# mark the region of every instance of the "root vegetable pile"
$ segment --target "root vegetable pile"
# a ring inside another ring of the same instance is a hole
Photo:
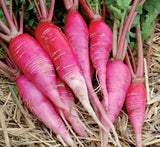
[[[83,115],[79,113],[79,109],[76,104],[77,102],[81,103],[87,114],[91,116],[100,131],[101,146],[108,147],[109,138],[112,145],[121,147],[120,140],[118,137],[114,124],[116,119],[123,107],[128,114],[130,121],[133,126],[135,133],[135,140],[137,147],[142,147],[143,143],[141,137],[142,128],[145,115],[146,91],[144,83],[143,42],[141,35],[140,13],[138,13],[145,3],[145,0],[131,0],[125,3],[117,0],[106,2],[102,0],[102,5],[96,2],[94,6],[90,4],[95,2],[84,0],[62,0],[63,7],[66,17],[64,27],[58,25],[55,8],[58,1],[52,0],[48,1],[42,0],[29,0],[21,5],[23,5],[18,14],[14,14],[12,10],[8,10],[5,0],[0,0],[1,7],[4,14],[4,19],[0,20],[0,44],[5,52],[0,51],[1,56],[4,58],[0,63],[0,69],[9,75],[11,80],[16,82],[19,94],[30,112],[42,122],[47,128],[52,130],[56,135],[60,135],[64,142],[70,146],[76,146],[73,137],[83,146],[83,143],[74,135],[76,134],[84,139],[90,136],[98,137],[84,121]],[[26,9],[31,11],[35,16],[35,23],[34,27],[29,27],[30,23],[23,21]],[[137,60],[134,59],[133,52],[131,44],[134,40],[137,47],[134,47],[132,43],[132,47],[137,53]],[[94,90],[93,78],[100,87],[98,93]],[[66,121],[72,126],[68,131]],[[10,1],[10,7],[13,1]],[[19,20],[19,14],[21,15]]]

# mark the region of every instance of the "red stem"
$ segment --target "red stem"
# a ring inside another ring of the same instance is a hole
[[[24,21],[24,16],[26,5],[24,5],[21,16],[20,21],[20,28],[19,32],[22,33],[23,33],[23,21],[24,23],[23,19]]]
[[[52,20],[54,12],[55,0],[52,0],[50,6],[49,14],[48,15],[48,19],[47,19],[50,23]]]
[[[107,9],[106,3],[105,5],[105,0],[101,0],[104,2],[102,5],[102,16],[104,23],[106,21],[106,17]]]
[[[13,68],[13,65],[9,58],[8,59],[7,55],[0,51],[0,54],[3,56],[10,67]]]
[[[11,63],[12,63],[14,69],[18,71],[19,71],[19,68],[18,67],[13,60],[11,56],[8,48],[6,44],[1,40],[0,39],[0,44],[4,50],[7,54]]]
[[[3,22],[3,21],[0,20],[0,28],[2,28],[2,30],[3,30],[5,34],[9,35],[11,33],[9,29]]]
[[[136,77],[136,76],[133,70],[129,57],[128,52],[126,52],[125,60],[126,64],[130,70],[132,78],[133,79],[137,78]]]
[[[73,5],[73,0],[69,1],[71,0],[63,0],[63,1],[66,11],[70,10],[70,9]]]
[[[26,27],[23,27],[24,32],[26,32],[33,36],[35,36],[35,32],[32,30]]]
[[[137,43],[138,52],[137,50],[138,57],[137,58],[137,67],[136,74],[137,78],[141,78],[144,77],[144,64],[143,59],[144,61],[143,50],[143,46],[141,34],[140,23],[138,23],[138,25],[136,27]]]
[[[130,23],[135,11],[137,6],[139,2],[139,0],[134,0],[133,4],[127,19],[124,27],[122,33],[120,40],[120,41],[117,53],[115,59],[118,60],[122,60],[123,57],[124,47],[126,36]]]
[[[153,41],[155,29],[155,24],[152,31],[151,39],[148,51],[147,60],[147,66],[148,74],[149,76],[150,66],[150,62],[151,52],[153,44]]]
[[[9,75],[11,76],[17,73],[17,71],[13,69],[12,69],[5,64],[1,61],[0,62],[0,69],[1,69]]]
[[[6,35],[0,32],[0,39],[1,39],[8,43],[11,41],[11,36],[10,35]]]
[[[127,43],[128,45],[127,40],[126,38],[124,45],[123,54],[121,60],[123,61],[124,60],[127,49]]]
[[[85,11],[88,15],[90,20],[94,19],[95,15],[93,11],[88,7],[84,0],[79,0],[80,3]]]
[[[14,23],[17,30],[18,30],[18,26],[17,19],[12,10],[12,17],[13,23]]]
[[[114,21],[113,30],[113,42],[112,53],[113,59],[116,55],[117,51],[117,38],[118,40],[117,36],[118,32],[118,27],[116,23],[116,21]]]
[[[78,10],[78,4],[79,4],[78,0],[72,0],[74,1],[73,4],[72,9],[77,10]]]
[[[39,22],[40,22],[41,17],[42,19],[41,11],[36,0],[34,0],[34,1],[36,8],[33,9],[34,11],[35,12],[37,13],[35,13]],[[28,0],[29,2],[31,1],[29,0]],[[37,11],[38,12],[36,12],[36,11]]]
[[[41,12],[42,17],[41,20],[42,21],[47,19],[47,14],[48,16],[47,11],[47,10],[43,0],[39,0]]]
[[[10,15],[9,14],[8,10],[6,6],[5,0],[0,0],[1,5],[5,16],[9,25],[11,32],[17,31],[15,24],[14,24],[12,19]]]
[[[133,16],[132,18],[129,26],[129,30],[130,30],[135,18],[136,18],[136,17],[138,13],[137,11],[136,11]],[[143,0],[139,3],[142,5],[144,4],[145,0]]]
[[[129,53],[130,53],[130,55],[132,62],[133,70],[135,74],[136,72],[136,63],[132,52],[130,47],[128,46],[130,45],[127,45]]]

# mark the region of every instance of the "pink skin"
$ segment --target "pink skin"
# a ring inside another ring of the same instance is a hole
[[[141,147],[143,146],[142,141],[142,130],[143,124],[145,117],[146,96],[146,90],[144,84],[144,65],[143,61],[144,57],[143,52],[143,45],[141,35],[140,23],[136,26],[137,44],[137,63],[136,70],[135,72],[133,67],[132,69],[132,66],[130,62],[128,54],[126,54],[126,63],[128,66],[132,74],[132,82],[128,90],[125,103],[126,109],[127,110],[130,121],[134,129],[135,134],[136,142],[137,147]],[[148,64],[149,66],[149,63]]]
[[[92,97],[96,97],[92,84],[92,79],[91,77],[92,73],[91,73],[93,69],[91,69],[91,65],[89,55],[89,41],[88,34],[89,36],[88,28],[84,20],[77,10],[72,10],[71,8],[68,12],[66,20],[65,30],[65,34],[72,46],[72,48],[78,61],[80,67],[83,73],[87,87],[88,87],[89,93],[91,95],[90,98],[91,103],[94,108],[94,112],[95,110],[98,115],[98,111]]]
[[[141,137],[143,124],[145,116],[145,112],[146,98],[146,90],[143,83],[135,81],[130,86],[128,90],[126,98],[125,105],[128,115],[130,119],[130,121],[134,129],[136,138],[136,143],[137,147],[142,147],[142,141]]]
[[[74,96],[71,90],[66,83],[61,80],[57,77],[57,79],[58,89],[61,97],[61,101],[69,108],[67,109],[71,109],[72,113],[71,115],[69,112],[68,112],[64,110],[63,113],[66,119],[68,120],[75,131],[79,136],[86,137],[88,136],[84,128],[84,124],[83,123],[80,119],[78,113],[74,108],[76,107],[75,105]],[[60,110],[57,106],[56,109],[60,115]]]
[[[56,68],[56,70],[60,78],[67,83],[67,84],[72,90],[75,95],[79,100],[98,125],[107,133],[109,133],[108,132],[98,119],[93,109],[90,104],[90,102],[88,96],[88,90],[86,85],[85,80],[80,70],[77,59],[75,56],[70,44],[65,36],[59,28],[53,24],[49,22],[41,22],[37,27],[35,31],[35,36],[41,46],[47,53],[51,58]],[[106,118],[105,119],[111,127],[116,137],[116,141],[118,142],[118,139],[113,124],[108,120],[110,119]],[[111,136],[110,137],[114,143],[115,143]],[[105,115],[105,111],[103,114]]]
[[[123,62],[119,61],[115,61],[109,64],[108,63],[107,70],[107,86],[108,94],[109,98],[108,109],[106,113],[109,118],[110,119],[113,124],[114,122],[121,110],[123,106],[128,88],[130,84],[131,80],[131,75],[130,71],[126,65]],[[103,130],[103,142],[104,146],[108,146],[108,136]],[[102,122],[106,127],[110,132],[110,128],[107,123],[106,124],[101,116],[101,120]],[[105,99],[103,99],[102,102],[103,106],[106,107]]]
[[[23,34],[19,35],[12,40],[9,46],[9,50],[13,59],[18,66],[21,70],[26,76],[26,77],[34,83],[38,89],[39,89],[48,97],[49,97],[52,102],[59,107],[60,107],[69,111],[66,107],[60,100],[60,98],[57,87],[56,88],[57,83],[56,82],[56,78],[52,62],[45,52],[43,50],[35,40],[35,39],[30,36],[26,34]]]
[[[54,109],[54,108],[51,102],[37,89],[33,83],[32,83],[23,75],[24,76],[20,76],[17,80],[17,85],[19,93],[21,96],[28,109],[45,125],[55,133],[55,134],[60,135],[67,144],[73,147],[74,145],[74,143],[69,134],[63,122]]]
[[[112,32],[111,30],[104,21],[100,20],[98,20],[93,22],[92,22],[89,27],[90,46],[90,54],[91,60],[95,69],[97,73],[98,77],[101,87],[101,89],[105,99],[106,99],[106,103],[107,105],[108,98],[108,94],[106,86],[106,67],[108,60],[110,56],[110,54],[112,47]]]
[[[92,9],[90,9],[84,0],[79,0],[79,1],[87,14],[89,17],[90,21],[89,30],[90,48],[90,57],[94,67],[97,73],[99,81],[104,98],[106,102],[106,105],[108,102],[108,94],[106,86],[106,67],[112,48],[112,43],[113,37],[112,32],[108,25],[102,20],[101,16],[94,13]]]

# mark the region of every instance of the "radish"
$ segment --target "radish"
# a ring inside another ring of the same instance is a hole
[[[69,108],[71,107],[75,108],[75,104],[74,97],[73,93],[66,83],[61,80],[61,79],[57,77],[57,79],[58,89],[61,97],[61,101],[67,106],[68,106],[68,108],[72,110],[72,115],[68,112],[67,111],[63,111],[63,113],[65,117],[70,123],[73,128],[77,134],[83,137],[87,137],[88,136],[85,130],[85,129],[84,125],[85,126],[81,120],[80,119],[78,113],[75,109]],[[60,115],[60,109],[56,107],[56,109]]]
[[[28,109],[47,127],[52,130],[55,134],[60,135],[65,142],[69,145],[73,147],[74,147],[74,143],[63,122],[56,112],[54,108],[52,103],[37,89],[33,83],[32,83],[23,75],[24,76],[20,76],[17,80],[17,85],[19,93],[21,96]]]
[[[80,70],[77,59],[75,56],[71,46],[63,33],[60,28],[50,22],[49,21],[50,15],[52,13],[47,13],[46,9],[44,9],[45,6],[43,1],[39,1],[40,3],[41,11],[43,11],[41,15],[42,17],[40,21],[41,22],[37,27],[35,31],[35,36],[41,46],[47,53],[51,58],[53,62],[57,72],[60,78],[67,83],[67,84],[72,90],[76,97],[77,97],[84,107],[89,113],[92,116],[96,123],[108,133],[97,117],[90,104],[90,102],[88,96],[88,92],[84,77],[83,76]],[[111,127],[115,135],[115,136],[117,136],[113,125],[106,117],[105,119]],[[51,3],[51,8],[49,12],[51,12],[54,4],[54,0],[52,0]],[[118,138],[116,137],[117,143],[118,142]]]
[[[60,135],[62,138],[68,145],[73,146],[74,146],[74,143],[67,130],[63,122],[59,116],[56,112],[54,108],[52,103],[50,102],[48,98],[46,98],[32,82],[27,79],[25,75],[21,75],[23,74],[18,70],[20,69],[15,68],[16,65],[13,61],[8,50],[7,46],[1,41],[0,40],[0,45],[3,46],[3,47],[8,54],[9,58],[5,55],[5,60],[10,60],[10,63],[12,63],[12,65],[15,65],[14,67],[9,65],[8,66],[0,60],[0,68],[1,69],[5,72],[12,77],[11,80],[16,81],[19,93],[27,107],[34,115],[36,117],[47,127],[52,130],[55,134]],[[1,51],[0,53],[1,55]]]
[[[130,84],[131,79],[131,75],[130,71],[126,65],[121,61],[116,61],[116,60],[112,62],[107,66],[107,87],[109,99],[109,103],[107,112],[106,113],[109,118],[110,119],[113,124],[114,122],[117,117],[123,106],[128,88]],[[107,146],[108,142],[108,136],[104,131],[103,133],[103,146]],[[110,128],[107,123],[105,123],[102,116],[100,116],[101,118],[102,123],[106,126],[109,131],[110,129]],[[102,103],[105,108],[105,99],[104,100],[103,98]]]
[[[107,115],[111,121],[113,123],[121,110],[125,101],[126,94],[128,89],[130,85],[131,79],[131,73],[128,67],[128,66],[123,63],[123,59],[126,53],[125,46],[126,45],[125,41],[126,36],[129,26],[130,21],[135,11],[137,5],[139,1],[135,0],[128,16],[120,38],[120,41],[118,45],[118,51],[117,48],[117,40],[114,40],[113,45],[114,49],[113,47],[112,51],[114,54],[113,58],[110,61],[106,67],[106,86],[108,93],[108,98],[110,99],[106,100],[107,99],[103,98],[102,103],[105,109],[106,107],[108,108],[106,112]],[[103,146],[108,146],[108,136],[103,130],[102,132]],[[83,0],[79,0],[86,11],[90,16],[94,15],[89,11],[87,6],[84,2]],[[107,127],[107,128],[109,132],[110,128],[107,123],[105,123],[103,118],[100,113],[100,117],[103,124]],[[118,28],[116,27],[113,28],[116,29]],[[109,37],[105,39],[110,39]],[[116,31],[114,29],[114,32],[113,33]],[[113,35],[116,36],[117,34]],[[90,28],[93,29],[93,28],[94,27]]]
[[[90,96],[90,100],[96,114],[100,113],[98,111],[98,109],[102,109],[103,109],[101,105],[97,108],[98,105],[96,101],[98,100],[99,101],[97,96],[93,88],[92,83],[92,68],[93,68],[90,61],[89,52],[89,34],[87,25],[84,20],[80,13],[78,11],[78,0],[72,1],[72,5],[69,5],[69,1],[68,0],[64,0],[65,7],[68,13],[67,15],[65,27],[65,34],[71,45],[79,64],[80,68],[82,71]],[[98,103],[100,104],[100,102]]]
[[[21,16],[20,25],[20,29],[17,28],[8,11],[4,0],[0,0],[0,2],[7,20],[10,28],[10,33],[5,35],[6,34],[0,34],[0,38],[4,40],[9,43],[10,42],[9,46],[9,50],[12,57],[14,61],[29,80],[30,80],[35,84],[37,88],[45,94],[53,103],[59,107],[68,111],[65,105],[61,102],[57,87],[55,86],[57,85],[56,81],[56,77],[53,65],[51,60],[48,56],[36,41],[34,38],[26,34],[23,34],[23,26],[24,8]],[[8,29],[5,31],[7,32]],[[7,26],[5,27],[8,28]]]
[[[106,111],[108,108],[108,94],[106,86],[106,67],[110,54],[112,47],[112,32],[108,25],[103,21],[100,15],[94,13],[87,5],[84,0],[79,0],[79,1],[84,9],[88,15],[90,20],[89,29],[90,48],[90,57],[94,67],[97,73],[98,77],[102,92],[106,102]]]
[[[137,41],[138,54],[137,61],[138,59],[136,71],[135,73],[132,69],[132,68],[128,55],[126,55],[126,61],[131,71],[132,75],[132,82],[128,90],[126,98],[125,105],[130,121],[134,129],[135,134],[136,142],[137,147],[142,147],[142,141],[141,137],[143,124],[145,117],[146,96],[146,90],[144,84],[144,69],[143,64],[144,66],[143,59],[143,48],[141,34],[140,25],[139,23],[136,27]]]

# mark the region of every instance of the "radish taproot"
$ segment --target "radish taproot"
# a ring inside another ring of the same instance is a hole
[[[107,102],[105,98],[103,98],[102,103],[104,107],[104,108],[108,107],[107,112],[106,112],[112,123],[114,123],[114,122],[121,110],[124,104],[126,95],[131,82],[131,73],[127,65],[123,63],[123,60],[126,53],[126,47],[125,49],[126,41],[126,35],[129,28],[129,23],[132,18],[132,17],[139,2],[140,1],[136,0],[133,3],[133,4],[129,13],[126,21],[121,35],[120,38],[119,45],[115,39],[112,46],[116,47],[118,48],[112,48],[112,51],[114,54],[113,58],[111,59],[107,66],[106,75],[106,80],[108,95],[108,100]],[[102,129],[103,141],[103,146],[108,146],[108,136]],[[110,130],[109,126],[104,122],[103,117],[101,117],[101,120],[106,127]],[[114,29],[117,29],[117,27],[114,27]],[[114,36],[117,35],[116,33]],[[116,22],[117,21],[113,22],[116,23]],[[83,0],[79,0],[81,1]]]
[[[74,147],[74,143],[72,139],[63,122],[55,110],[53,105],[49,100],[49,99],[44,96],[35,86],[31,81],[30,81],[23,75],[24,76],[20,76],[17,80],[17,85],[19,93],[28,109],[34,114],[34,116],[38,118],[45,126],[53,131],[56,135],[60,135],[65,142],[66,143],[71,146]]]
[[[137,67],[135,72],[133,71],[129,58],[128,53],[126,56],[126,62],[130,69],[132,74],[132,82],[128,90],[125,102],[125,106],[131,123],[134,129],[135,134],[136,142],[137,147],[142,147],[142,136],[141,138],[143,124],[145,117],[146,96],[146,90],[144,84],[144,62],[143,57],[144,59],[143,52],[143,47],[141,33],[140,25],[139,23],[136,27],[137,41],[137,49],[138,54],[137,61]]]
[[[77,109],[71,109],[73,108],[71,107],[76,108],[75,104],[75,100],[74,100],[75,98],[72,91],[71,90],[66,83],[59,78],[58,77],[57,75],[57,84],[59,92],[61,97],[61,101],[67,106],[68,106],[69,110],[70,108],[72,112],[72,114],[71,114],[68,112],[64,110],[62,111],[65,117],[69,122],[73,128],[74,130],[79,136],[86,137],[88,136],[85,130],[86,127],[85,126],[82,121],[81,121],[77,111],[75,110]],[[60,115],[60,108],[55,107],[58,112]]]
[[[7,74],[11,76],[11,80],[16,82],[19,94],[27,107],[33,115],[39,119],[44,125],[50,129],[56,134],[61,136],[62,138],[68,145],[73,146],[74,146],[74,143],[72,139],[63,122],[59,116],[56,112],[50,100],[46,97],[44,95],[31,81],[29,81],[25,75],[23,75],[19,69],[15,68],[16,65],[13,61],[13,60],[8,51],[8,47],[3,43],[5,42],[0,41],[0,45],[4,47],[9,57],[10,58],[5,58],[8,56],[6,55],[4,56],[5,60],[10,60],[10,63],[12,63],[12,65],[15,65],[14,67],[9,65],[7,65],[1,61],[0,62],[0,69],[7,73]],[[0,53],[2,56],[1,52],[0,50]]]
[[[39,23],[35,30],[35,36],[37,40],[41,46],[51,58],[58,74],[60,78],[68,84],[68,85],[72,90],[76,97],[77,97],[84,107],[93,118],[98,125],[105,130],[105,132],[109,134],[110,138],[112,138],[111,136],[105,128],[97,117],[92,107],[91,106],[88,95],[88,90],[83,75],[80,70],[78,63],[77,58],[76,58],[72,48],[66,37],[63,33],[59,27],[48,21],[49,14],[48,16],[42,18],[40,21],[42,23]],[[111,127],[116,137],[116,141],[118,142],[117,134],[113,125],[109,120],[109,119],[105,118],[105,119]],[[38,1],[42,4],[40,4],[41,9],[46,10],[48,9],[42,9],[45,5],[43,1]],[[43,11],[44,14],[48,13]],[[113,139],[111,140],[115,143]],[[41,16],[45,16],[46,15],[41,15]],[[53,3],[54,0],[52,0]]]
[[[90,60],[89,53],[89,34],[87,25],[85,21],[81,15],[78,11],[78,0],[72,1],[73,5],[69,5],[69,1],[68,0],[64,0],[64,4],[66,9],[68,13],[67,14],[65,26],[65,34],[71,45],[79,64],[80,68],[82,71],[88,90],[90,96],[90,100],[96,114],[99,114],[96,102],[93,100],[98,98],[93,88],[92,83],[92,74],[93,66],[90,64],[92,64]],[[103,106],[100,106],[100,110],[102,107]]]
[[[112,42],[113,38],[112,36],[112,32],[110,28],[102,19],[100,15],[94,13],[87,5],[84,0],[79,0],[80,3],[88,15],[90,20],[89,29],[90,50],[90,57],[94,67],[97,73],[98,77],[98,78],[103,95],[103,96],[106,100],[106,110],[108,106],[108,94],[106,86],[106,67],[110,54],[112,47]]]
[[[20,22],[20,29],[17,28],[8,11],[5,2],[5,0],[0,0],[1,5],[6,18],[10,28],[10,34],[3,34],[5,35],[0,34],[0,38],[4,40],[8,43],[10,43],[9,46],[9,50],[12,57],[14,61],[29,80],[31,80],[36,86],[39,89],[43,92],[43,94],[47,96],[53,103],[59,107],[68,111],[65,105],[60,101],[60,97],[58,92],[55,73],[53,65],[51,60],[49,57],[40,46],[36,40],[32,37],[27,34],[23,34],[23,27],[24,9],[23,9]]]

